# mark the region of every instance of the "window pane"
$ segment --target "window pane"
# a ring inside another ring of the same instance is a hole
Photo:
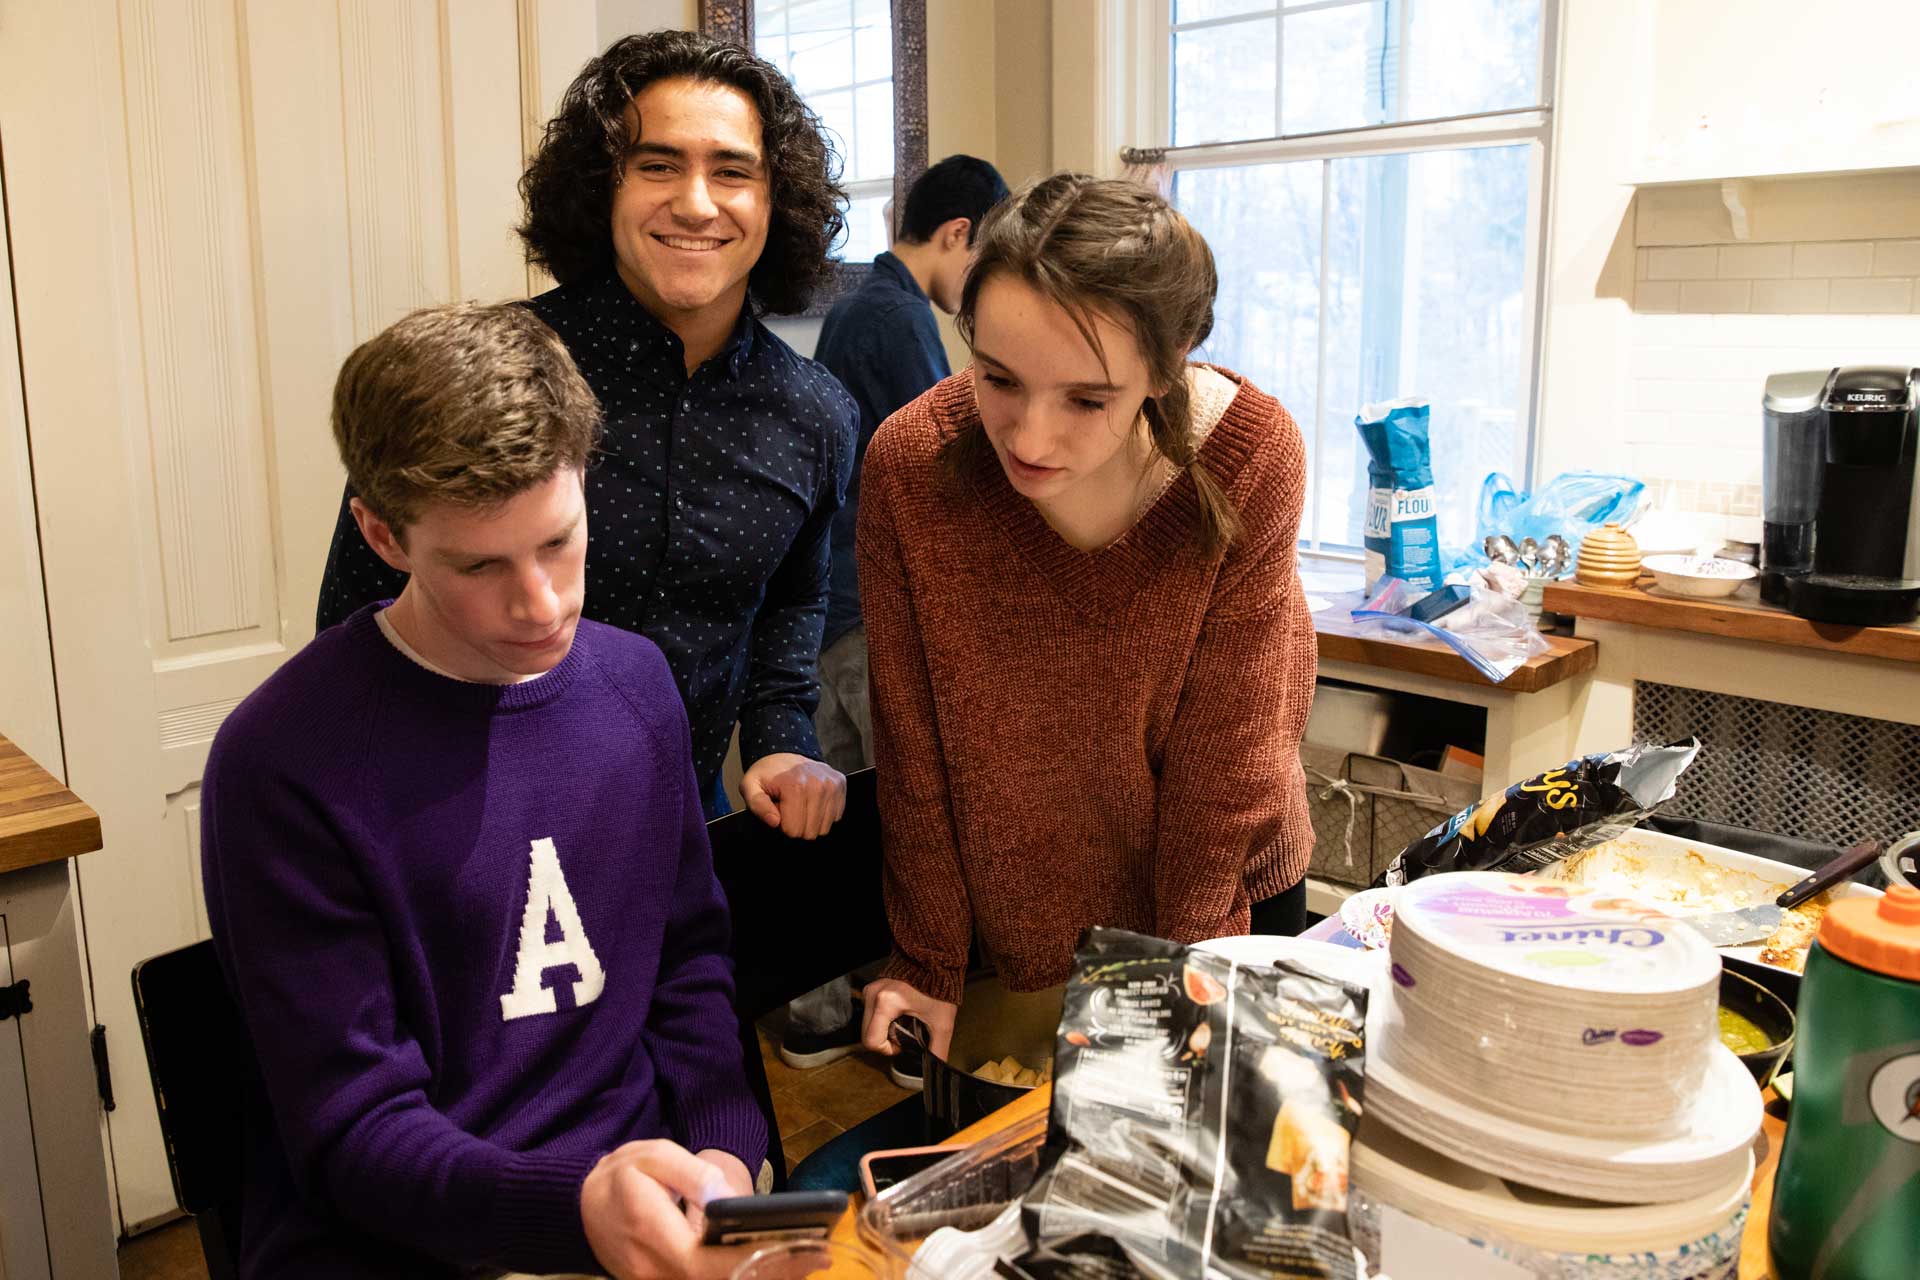
[[[843,87],[853,83],[853,44],[848,0],[798,0],[788,8],[791,77],[804,96],[810,96],[817,90]]]
[[[755,39],[755,50],[758,55],[771,63],[790,79],[792,78],[786,36],[777,27],[771,35],[761,30],[756,30]]]
[[[889,247],[883,208],[890,197],[884,194],[867,197],[855,197],[850,202],[846,217],[848,229],[842,247],[832,256],[849,263],[868,262]]]
[[[1219,26],[1174,33],[1172,84],[1174,145],[1188,145],[1308,133],[1536,105],[1542,0],[1362,0],[1333,7],[1286,11],[1282,17],[1254,16]],[[1281,100],[1278,122],[1274,110],[1276,59]]]
[[[854,73],[858,82],[892,77],[892,39],[890,5],[887,0],[855,0],[855,32]]]
[[[843,89],[833,93],[817,93],[805,95],[807,102],[818,115],[831,144],[849,171],[855,162],[853,151],[854,135],[853,94],[851,90]]]
[[[1489,470],[1515,471],[1520,462],[1525,407],[1521,399],[1531,342],[1523,324],[1529,149],[1510,146],[1177,172],[1174,200],[1210,241],[1222,279],[1214,330],[1200,354],[1243,372],[1289,407],[1307,438],[1314,486],[1302,535],[1332,544],[1359,545],[1366,503],[1366,459],[1352,422],[1366,402],[1419,394],[1432,401],[1431,442],[1442,541],[1460,546],[1471,539],[1478,488]],[[1320,314],[1320,184],[1325,163],[1330,189],[1325,316]],[[1317,445],[1314,421],[1320,324],[1326,325],[1327,362]]]
[[[1260,10],[1272,11],[1276,6],[1273,0],[1174,0],[1174,23],[1184,23],[1200,21]]]
[[[1415,53],[1409,72],[1408,119],[1433,118],[1537,104],[1541,13],[1539,0],[1446,0],[1445,4],[1420,3],[1412,8],[1410,42]]]
[[[855,91],[855,110],[857,121],[857,154],[851,158],[844,176],[847,181],[866,181],[890,177],[894,169],[893,91],[891,80],[878,85],[868,86]]]
[[[1397,118],[1396,49],[1381,43],[1387,6],[1377,3],[1314,11],[1285,17],[1282,35],[1283,54],[1281,132],[1290,135],[1361,126]]]
[[[1267,137],[1275,134],[1276,23],[1269,18],[1175,34],[1174,43],[1173,143],[1179,145]]]
[[[1199,353],[1201,358],[1233,368],[1282,401],[1300,424],[1311,448],[1318,337],[1318,276],[1322,160],[1277,165],[1181,171],[1175,177],[1174,201],[1207,239],[1215,255],[1220,278],[1213,331]]]
[[[1478,488],[1488,471],[1515,471],[1521,438],[1523,376],[1532,345],[1524,329],[1523,289],[1528,188],[1526,146],[1512,146],[1333,161],[1329,283],[1328,417],[1315,511],[1322,539],[1358,544],[1366,505],[1366,454],[1352,422],[1363,403],[1417,395],[1431,401],[1430,442],[1442,543],[1470,543]]]

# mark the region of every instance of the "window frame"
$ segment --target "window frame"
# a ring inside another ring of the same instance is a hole
[[[1522,107],[1229,142],[1173,145],[1174,33],[1230,25],[1264,14],[1276,17],[1339,7],[1361,8],[1369,0],[1283,0],[1238,14],[1176,25],[1172,19],[1175,0],[1136,0],[1140,55],[1136,83],[1148,101],[1130,115],[1137,123],[1152,122],[1149,145],[1122,148],[1121,161],[1132,167],[1165,167],[1165,188],[1171,198],[1175,176],[1182,171],[1321,161],[1320,316],[1325,317],[1328,286],[1331,160],[1520,145],[1528,147],[1529,191],[1522,305],[1531,350],[1522,372],[1520,404],[1524,418],[1516,458],[1522,487],[1531,489],[1537,463],[1539,416],[1544,378],[1545,280],[1551,182],[1553,118],[1558,64],[1561,0],[1542,0],[1536,103]],[[1317,320],[1317,370],[1309,428],[1304,430],[1310,460],[1309,501],[1298,546],[1302,555],[1340,562],[1359,562],[1363,554],[1360,546],[1323,539],[1318,516],[1325,434],[1324,394],[1328,363],[1328,336],[1325,322]],[[1280,94],[1281,76],[1276,66],[1275,93]],[[1411,7],[1401,9],[1403,32]]]
[[[926,0],[890,0],[893,85],[894,163],[891,191],[896,219],[903,210],[910,187],[928,167],[928,134]],[[698,26],[702,34],[754,49],[754,0],[699,0]],[[871,271],[871,260],[852,262],[834,260],[829,281],[816,290],[810,304],[798,317],[823,318],[839,298],[855,290]],[[885,191],[884,181],[847,184],[849,200]]]

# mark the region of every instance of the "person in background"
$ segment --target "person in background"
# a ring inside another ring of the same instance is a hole
[[[1008,195],[1007,185],[992,164],[972,156],[954,155],[928,168],[911,186],[894,250],[880,253],[859,289],[836,302],[826,319],[814,355],[852,395],[860,411],[860,435],[853,478],[832,527],[832,586],[820,660],[821,700],[814,719],[826,763],[845,773],[873,764],[868,689],[868,659],[855,558],[860,459],[881,422],[951,373],[932,308],[955,314],[977,231],[987,212]],[[859,1047],[860,1027],[849,982],[843,978],[791,1003],[779,1054],[788,1065],[804,1069],[832,1062]],[[901,1087],[920,1088],[919,1064],[904,1054],[890,1064],[890,1074]]]
[[[1303,879],[1313,841],[1298,747],[1315,687],[1315,639],[1294,559],[1307,475],[1302,435],[1281,404],[1236,373],[1189,359],[1211,330],[1217,271],[1204,238],[1159,195],[1138,184],[1061,173],[1023,190],[985,219],[957,317],[974,363],[893,416],[873,439],[865,463],[857,545],[863,613],[870,649],[876,768],[885,841],[885,893],[896,950],[865,996],[864,1043],[891,1053],[890,1024],[909,1014],[927,1023],[931,1052],[946,1053],[975,934],[1007,987],[1027,992],[1065,981],[1083,928],[1110,924],[1185,942],[1249,931],[1296,932],[1304,923]]]
[[[238,1274],[246,1278],[459,1277],[483,1271],[725,1277],[747,1251],[702,1247],[700,1209],[710,1197],[752,1194],[768,1141],[764,1119],[748,1089],[731,995],[728,910],[712,867],[685,711],[662,653],[649,639],[581,617],[590,523],[584,479],[601,412],[558,337],[525,306],[467,304],[415,312],[353,352],[336,382],[332,427],[351,482],[356,533],[406,580],[392,604],[366,606],[320,634],[232,712],[215,737],[202,789],[202,873],[215,950],[258,1060],[260,1085],[245,1100],[248,1155]]]
[[[792,837],[823,835],[844,809],[844,776],[822,762],[811,716],[818,699],[817,661],[827,601],[831,526],[852,470],[859,414],[832,375],[786,346],[757,317],[802,311],[831,271],[827,252],[843,226],[841,192],[818,121],[779,70],[745,50],[679,30],[624,37],[589,62],[570,86],[522,180],[527,255],[561,283],[527,304],[561,336],[606,413],[603,446],[587,476],[587,506],[600,533],[588,555],[588,618],[647,636],[663,650],[691,719],[694,759],[710,816],[727,810],[720,770],[738,722],[745,806]],[[374,555],[354,525],[347,490],[333,539],[316,619],[322,628],[400,590],[404,576]]]

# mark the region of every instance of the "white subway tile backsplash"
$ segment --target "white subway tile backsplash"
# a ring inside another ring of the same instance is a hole
[[[1724,246],[1719,248],[1718,275],[1723,278],[1748,279],[1787,278],[1793,275],[1793,244],[1758,244],[1751,245]]]
[[[1869,278],[1865,279],[1837,279],[1832,282],[1829,303],[1831,311],[1858,314],[1887,314],[1908,312],[1913,304],[1913,280],[1905,278]]]
[[[1719,411],[1709,413],[1691,412],[1670,414],[1666,443],[1737,449],[1756,446],[1759,442],[1759,417],[1752,410],[1759,398],[1762,381],[1719,388]]]
[[[1794,263],[1793,274],[1797,277],[1819,277],[1838,278],[1870,275],[1873,268],[1874,245],[1871,241],[1803,242],[1794,246]]]
[[[1875,275],[1886,276],[1920,276],[1920,240],[1910,240],[1900,241],[1889,240],[1875,242],[1873,269]]]
[[[1636,379],[1631,407],[1633,412],[1676,414],[1685,413],[1708,414],[1726,411],[1730,402],[1730,394],[1747,383],[1743,380],[1683,379],[1664,380],[1652,379]]]
[[[1680,308],[1682,312],[1711,314],[1749,311],[1752,283],[1745,280],[1683,280],[1680,287]]]
[[[1776,280],[1759,280],[1755,282],[1751,300],[1751,310],[1755,312],[1776,313],[1818,313],[1828,310],[1830,281],[1825,278]]]

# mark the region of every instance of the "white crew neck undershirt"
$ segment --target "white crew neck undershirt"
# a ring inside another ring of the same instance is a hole
[[[382,634],[393,647],[405,657],[417,665],[434,674],[463,683],[488,683],[511,684],[526,683],[540,678],[546,673],[538,673],[517,677],[513,680],[494,682],[475,681],[457,675],[429,661],[412,648],[401,636],[383,608],[375,612],[375,620]]]

